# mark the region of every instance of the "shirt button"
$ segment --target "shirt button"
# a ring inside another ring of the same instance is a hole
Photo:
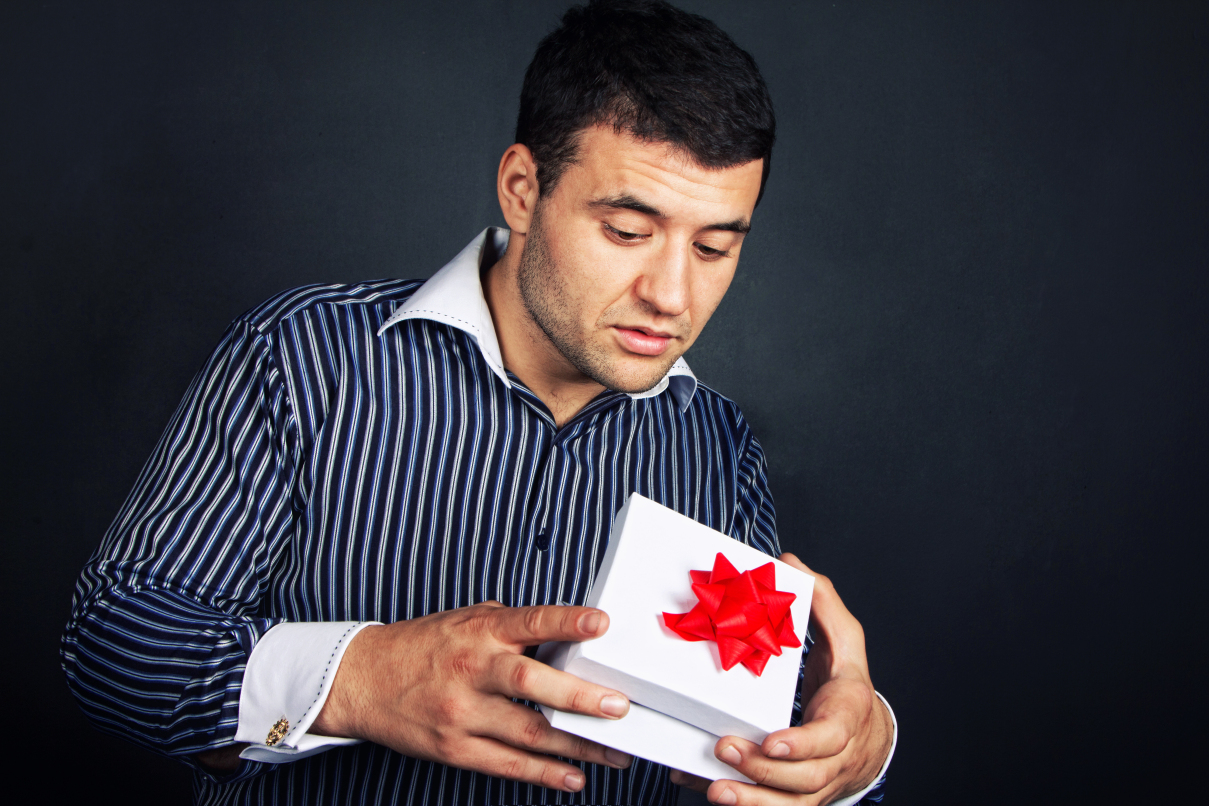
[[[535,540],[535,544],[539,551],[544,551],[548,549],[550,544],[550,539],[545,528],[543,526],[537,533]]]

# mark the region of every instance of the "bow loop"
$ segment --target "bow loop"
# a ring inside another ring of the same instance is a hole
[[[704,606],[711,616],[715,615],[726,595],[726,589],[724,585],[718,584],[709,584],[693,583],[692,588],[697,596],[700,604]]]
[[[713,584],[726,581],[739,576],[737,569],[727,560],[723,554],[719,552],[716,556],[715,561],[710,577],[709,582]]]
[[[686,641],[716,641],[723,669],[728,670],[741,663],[756,675],[761,675],[770,657],[782,655],[781,647],[801,647],[794,631],[790,606],[796,598],[796,594],[775,590],[775,565],[770,562],[753,570],[740,573],[719,551],[711,571],[689,571],[698,604],[686,614],[663,613],[665,625]]]

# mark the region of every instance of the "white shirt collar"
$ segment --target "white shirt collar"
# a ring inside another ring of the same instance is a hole
[[[507,229],[488,227],[455,257],[413,293],[410,299],[400,305],[378,331],[378,336],[396,324],[407,319],[428,319],[462,330],[473,338],[490,368],[511,389],[511,382],[506,373],[492,318],[482,290],[480,269],[500,259],[506,249],[510,233]],[[653,397],[670,388],[682,411],[687,408],[696,390],[698,382],[682,356],[673,365],[657,385],[648,391],[629,395],[633,400]]]

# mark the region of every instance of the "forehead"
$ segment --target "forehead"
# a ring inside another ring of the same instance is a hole
[[[555,190],[556,196],[565,184],[575,201],[587,203],[594,199],[625,192],[637,195],[665,212],[676,210],[700,212],[732,218],[748,218],[754,208],[762,177],[762,159],[724,168],[706,168],[695,162],[688,153],[667,143],[642,141],[627,132],[616,133],[611,126],[597,126],[583,130],[579,137],[576,162],[568,167]]]

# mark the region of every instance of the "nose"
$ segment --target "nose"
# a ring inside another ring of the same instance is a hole
[[[678,317],[688,310],[691,300],[691,245],[683,247],[668,241],[662,249],[650,253],[647,264],[635,284],[635,294],[661,316]]]

